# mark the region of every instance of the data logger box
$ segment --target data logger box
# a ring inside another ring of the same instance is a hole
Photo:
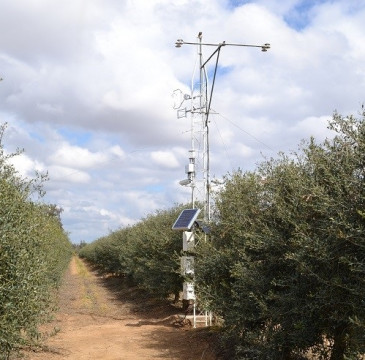
[[[184,282],[183,285],[183,299],[186,300],[195,300],[195,297],[194,284],[190,282]]]

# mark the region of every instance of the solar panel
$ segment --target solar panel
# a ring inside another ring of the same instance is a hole
[[[186,209],[181,212],[181,213],[178,218],[175,222],[172,228],[174,230],[190,230],[194,223],[200,211],[200,209]]]

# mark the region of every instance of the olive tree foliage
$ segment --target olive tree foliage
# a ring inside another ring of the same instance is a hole
[[[265,161],[253,172],[238,171],[226,177],[224,189],[216,196],[216,222],[210,241],[200,246],[196,262],[197,291],[210,306],[213,311],[224,319],[227,340],[234,351],[228,356],[240,359],[305,359],[309,352],[318,359],[360,359],[365,350],[365,164],[365,117],[363,112],[359,119],[352,116],[344,117],[335,113],[328,127],[334,131],[334,137],[318,144],[313,138],[302,144],[298,152]]]
[[[126,276],[138,286],[159,297],[163,298],[173,294],[177,298],[182,287],[182,278],[180,274],[180,264],[179,255],[182,249],[182,233],[171,230],[173,224],[184,207],[180,204],[170,209],[156,211],[133,225],[120,229],[85,246],[80,250],[79,255],[98,266],[106,272],[110,272]]]
[[[0,127],[0,359],[7,359],[11,351],[38,339],[38,325],[47,319],[54,303],[52,298],[53,290],[59,283],[61,275],[71,254],[71,246],[67,236],[60,227],[58,219],[49,213],[49,205],[34,202],[29,198],[36,192],[43,196],[41,186],[42,178],[31,180],[21,178],[8,160],[20,152],[6,156],[2,143],[3,134],[6,128],[6,124]]]

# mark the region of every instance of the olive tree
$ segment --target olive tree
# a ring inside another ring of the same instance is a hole
[[[202,296],[210,303],[213,310],[223,317],[229,338],[235,345],[237,357],[253,359],[292,359],[304,357],[309,349],[319,357],[335,360],[348,358],[355,359],[364,351],[365,315],[365,267],[365,224],[363,213],[365,196],[364,179],[365,174],[364,161],[365,134],[364,113],[359,120],[351,116],[343,117],[335,113],[329,127],[336,132],[334,137],[318,145],[313,138],[301,145],[299,153],[281,154],[278,159],[271,159],[261,164],[256,171],[249,173],[238,171],[226,177],[224,190],[219,193],[216,200],[217,222],[211,241],[200,248],[197,260],[197,282]]]
[[[49,213],[47,205],[31,200],[33,192],[44,195],[41,187],[42,177],[29,180],[20,177],[13,166],[9,163],[9,159],[19,153],[7,155],[1,142],[6,125],[2,125],[0,129],[0,359],[7,359],[12,351],[25,344],[29,344],[38,339],[38,326],[48,318],[53,306],[53,293],[71,256],[71,245],[66,234],[63,230],[58,218]]]

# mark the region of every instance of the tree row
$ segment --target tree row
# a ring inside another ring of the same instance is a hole
[[[312,138],[302,142],[297,151],[264,161],[254,171],[246,172],[239,170],[225,176],[224,185],[214,196],[214,212],[207,240],[196,230],[198,240],[193,253],[195,260],[195,283],[198,303],[210,310],[223,321],[221,336],[225,357],[229,359],[363,359],[365,350],[365,120],[363,109],[358,117],[335,114],[328,125],[334,135],[321,143]],[[129,277],[140,286],[162,297],[175,294],[177,298],[184,280],[180,270],[180,257],[182,253],[181,234],[170,229],[172,225],[185,205],[158,212],[129,227],[120,229],[84,247],[79,254],[108,271]]]

